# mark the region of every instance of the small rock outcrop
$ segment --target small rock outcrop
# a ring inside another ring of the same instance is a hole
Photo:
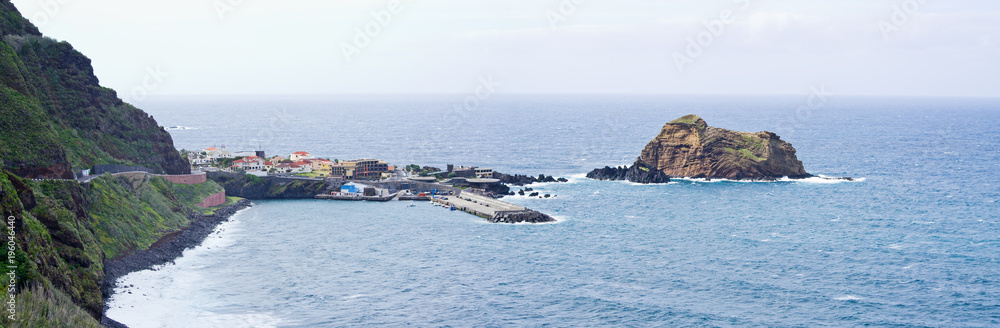
[[[666,177],[744,180],[775,180],[783,177],[796,178],[805,178],[813,176],[804,170],[803,163],[796,158],[794,147],[772,132],[739,132],[709,126],[703,119],[695,115],[687,115],[666,124],[659,133],[643,150],[633,167],[625,167],[597,169],[588,174],[589,178],[604,180],[626,180],[639,183],[650,183],[661,182]]]
[[[666,174],[658,170],[638,165],[631,166],[607,167],[601,169],[596,169],[587,174],[587,178],[599,180],[616,181],[628,181],[638,183],[650,184],[657,183],[666,183],[670,182],[670,177]]]
[[[496,213],[492,218],[488,219],[489,222],[494,223],[542,223],[555,222],[556,220],[545,214],[540,212],[529,210],[524,211],[502,212]]]

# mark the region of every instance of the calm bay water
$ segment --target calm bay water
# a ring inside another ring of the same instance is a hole
[[[936,99],[833,98],[821,107],[795,113],[806,97],[604,97],[542,96],[498,97],[453,119],[446,115],[462,96],[428,97],[318,97],[241,99],[215,97],[154,99],[140,105],[165,126],[184,125],[195,129],[172,132],[177,148],[198,149],[225,144],[231,150],[262,148],[272,155],[305,149],[318,156],[343,159],[378,157],[400,165],[415,163],[442,167],[448,163],[485,166],[509,173],[554,174],[571,178],[571,183],[533,186],[558,197],[551,199],[509,198],[513,202],[554,215],[562,222],[542,225],[497,225],[427,204],[305,201],[264,201],[234,216],[200,247],[189,251],[174,264],[128,276],[107,315],[133,327],[495,326],[500,327],[545,326],[897,326],[1000,327],[1000,225],[1000,100]],[[823,183],[814,181],[759,183],[679,181],[662,186],[586,180],[581,175],[593,168],[630,163],[665,122],[689,113],[700,114],[710,125],[742,131],[772,130],[794,144],[809,173],[864,178],[859,182]]]

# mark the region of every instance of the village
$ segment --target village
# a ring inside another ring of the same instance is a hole
[[[552,218],[541,213],[496,199],[505,195],[512,194],[507,186],[497,177],[498,173],[489,168],[456,166],[448,164],[444,170],[432,167],[421,167],[412,163],[402,168],[378,159],[360,159],[344,161],[333,159],[316,157],[305,151],[296,151],[286,157],[279,155],[267,157],[264,151],[242,151],[230,152],[224,147],[207,147],[200,151],[184,151],[194,171],[212,174],[244,174],[277,181],[298,180],[322,181],[333,187],[327,192],[315,195],[316,199],[359,201],[387,201],[392,200],[427,201],[454,210],[461,210],[487,219],[493,222],[551,222]],[[536,192],[531,196],[544,197]]]
[[[263,151],[253,151],[231,152],[223,148],[210,147],[198,152],[188,152],[187,156],[194,170],[206,172],[220,171],[249,174],[261,177],[268,176],[299,176],[315,178],[340,177],[347,179],[370,180],[378,180],[391,178],[395,170],[394,166],[377,159],[361,159],[342,162],[336,159],[318,158],[305,151],[294,152],[287,156],[276,155],[268,158]]]

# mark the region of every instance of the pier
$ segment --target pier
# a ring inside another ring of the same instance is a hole
[[[494,218],[498,212],[509,212],[524,211],[529,210],[524,207],[468,192],[464,192],[454,196],[436,198],[431,201],[448,206],[475,215],[488,219]]]
[[[478,216],[482,217],[493,223],[536,223],[555,222],[553,218],[540,212],[529,209],[525,207],[469,192],[461,192],[456,195],[445,197],[440,197],[432,199],[433,202],[437,203]]]
[[[417,200],[428,201],[459,210],[484,218],[493,223],[537,223],[554,222],[555,220],[549,216],[540,212],[529,209],[525,207],[442,184],[421,182],[384,181],[371,183],[378,189],[378,195],[366,196],[355,194],[324,194],[316,195],[317,199],[356,201],[373,201],[386,202],[398,197],[399,200]],[[411,192],[428,192],[428,196],[422,196]]]
[[[368,201],[385,202],[389,201],[393,199],[397,196],[397,193],[395,193],[385,196],[374,196],[352,195],[332,195],[322,194],[314,196],[317,199],[339,200],[354,201]]]

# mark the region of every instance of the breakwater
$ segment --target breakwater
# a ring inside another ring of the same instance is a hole
[[[488,221],[494,223],[543,223],[556,221],[552,217],[537,211],[532,210],[522,206],[483,196],[468,192],[462,192],[455,196],[435,198],[432,201],[454,209],[463,211],[484,218]]]

